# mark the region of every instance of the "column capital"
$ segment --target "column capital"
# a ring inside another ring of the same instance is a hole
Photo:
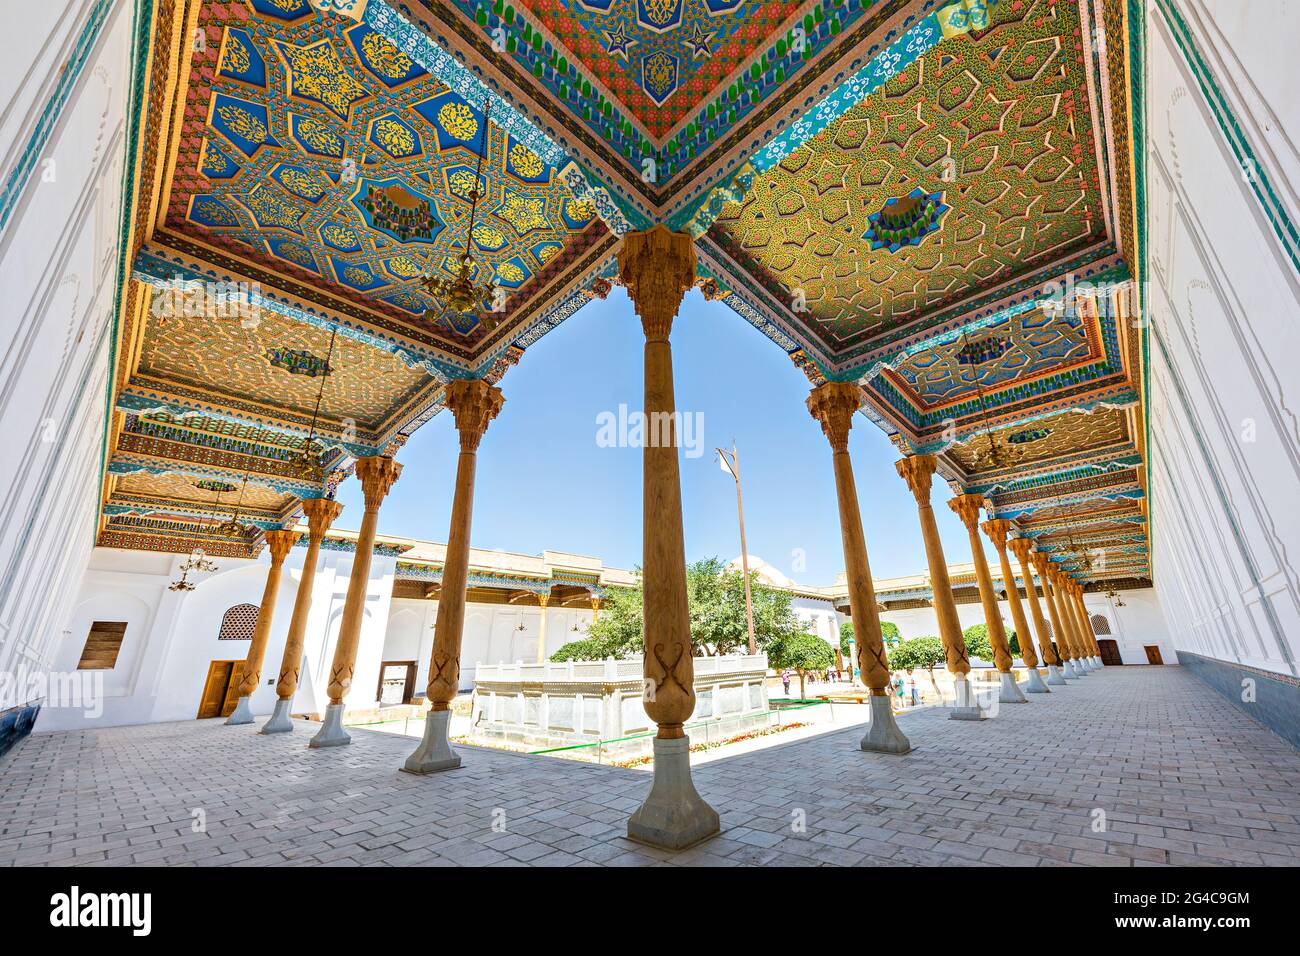
[[[826,382],[812,390],[806,402],[809,413],[819,422],[834,451],[838,452],[847,450],[848,434],[852,426],[854,413],[860,408],[862,400],[861,388],[854,382]]]
[[[322,540],[335,519],[340,515],[344,507],[341,503],[329,498],[305,499],[303,503],[303,509],[307,519],[309,528],[309,539],[318,543]]]
[[[661,224],[648,230],[627,233],[618,252],[619,275],[640,318],[648,341],[666,341],[684,295],[696,282],[696,252],[691,238],[687,233],[672,232]]]
[[[540,607],[545,608],[547,607],[552,596],[548,594],[538,594],[537,599]]]
[[[1032,539],[1024,537],[1016,537],[1008,541],[1008,546],[1020,561],[1029,562],[1033,556],[1033,549],[1034,545]]]
[[[986,520],[981,527],[1000,553],[1005,552],[1008,545],[1008,537],[1011,525],[1009,520],[998,518]]]
[[[447,383],[444,401],[453,414],[459,434],[462,451],[475,452],[488,425],[499,413],[505,401],[500,389],[482,379],[457,379]]]
[[[297,541],[297,533],[290,530],[272,530],[264,532],[264,538],[270,551],[272,567],[279,567],[284,561]]]
[[[366,510],[377,510],[393,484],[399,476],[403,466],[391,458],[383,456],[369,456],[357,459],[355,468],[356,474],[362,484]]]
[[[969,532],[975,532],[978,524],[983,503],[983,496],[978,494],[963,494],[953,497],[948,503],[950,508],[961,520]]]
[[[931,454],[915,454],[896,461],[896,471],[904,479],[919,505],[929,505],[931,480],[937,466],[937,458]]]
[[[1049,572],[1051,565],[1046,554],[1037,551],[1030,553],[1030,558],[1041,579],[1048,581],[1052,580]]]

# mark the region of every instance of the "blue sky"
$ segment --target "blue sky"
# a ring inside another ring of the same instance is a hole
[[[608,300],[591,302],[533,346],[499,383],[507,402],[480,445],[472,537],[474,547],[536,554],[547,548],[600,557],[606,565],[629,568],[641,563],[641,449],[597,445],[598,414],[642,407],[644,335],[624,291],[616,286]],[[829,585],[844,567],[829,445],[804,405],[810,384],[782,350],[720,302],[708,302],[695,290],[687,294],[672,333],[678,411],[702,414],[704,455],[680,458],[687,560],[716,556],[728,560],[740,554],[734,484],[717,464],[714,446],[738,444],[744,486],[748,547],[800,584]],[[914,500],[893,468],[899,455],[875,424],[858,415],[849,441],[874,578],[922,572],[926,562]],[[397,455],[405,470],[380,510],[379,533],[436,541],[446,540],[458,446],[450,413],[442,413],[419,431]],[[966,532],[946,505],[950,490],[937,479],[931,497],[950,564],[971,560]],[[362,507],[359,482],[348,478],[337,495],[346,506],[338,527],[356,528]]]

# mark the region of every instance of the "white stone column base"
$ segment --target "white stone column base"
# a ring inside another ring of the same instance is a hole
[[[955,703],[950,712],[949,719],[978,721],[987,719],[987,716],[979,706],[968,678],[961,676],[954,680]]]
[[[1099,657],[1094,655],[1094,656],[1090,658],[1093,664],[1095,669],[1100,670],[1104,668],[1104,663]]]
[[[343,730],[342,719],[345,705],[341,703],[337,704],[330,703],[327,707],[322,726],[309,742],[310,748],[320,748],[346,745],[351,743],[351,737]]]
[[[1048,675],[1045,681],[1047,685],[1058,685],[1063,686],[1067,685],[1067,681],[1060,665],[1047,665]]]
[[[406,772],[416,774],[426,774],[458,768],[463,761],[449,743],[450,710],[430,710],[426,717],[423,737],[420,744],[408,758],[401,769]]]
[[[1031,694],[1050,693],[1050,689],[1044,682],[1037,666],[1028,668],[1028,675],[1026,685],[1025,692]]]
[[[277,699],[272,716],[260,730],[260,734],[270,734],[291,732],[294,728],[290,714],[291,699]]]
[[[860,742],[861,751],[900,754],[905,754],[912,749],[911,743],[898,727],[888,696],[877,696],[873,694],[870,698],[870,721],[865,735]]]
[[[254,722],[254,717],[251,710],[250,700],[248,696],[240,696],[235,709],[229,717],[225,720],[225,725],[235,725],[248,724]]]
[[[1000,673],[999,703],[1025,703],[1029,702],[1020,689],[1012,672]]]
[[[1071,676],[1078,677],[1082,677],[1087,676],[1087,671],[1082,667],[1077,659],[1073,659],[1068,662],[1068,666],[1070,670]]]
[[[702,799],[694,788],[690,773],[689,737],[666,739],[656,737],[653,741],[654,759],[654,777],[650,793],[643,804],[628,820],[627,831],[629,839],[667,850],[682,850],[720,833],[719,814]]]

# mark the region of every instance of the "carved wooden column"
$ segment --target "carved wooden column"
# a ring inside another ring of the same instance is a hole
[[[644,707],[659,728],[654,741],[654,780],[647,799],[628,821],[629,838],[664,848],[679,849],[711,836],[721,829],[718,814],[697,794],[690,777],[689,742],[682,727],[694,711],[693,663],[687,593],[672,361],[669,337],[673,321],[685,293],[696,281],[696,255],[689,235],[671,232],[661,225],[646,231],[625,234],[618,256],[621,280],[642,322],[646,341],[644,356],[644,413],[649,424],[643,458]]]
[[[933,600],[941,639],[945,652],[947,668],[954,678],[955,704],[949,719],[979,720],[985,718],[977,705],[967,675],[971,669],[961,629],[942,545],[930,500],[931,485],[937,462],[933,454],[907,456],[896,463],[896,471],[906,482],[917,504],[933,594]]]
[[[355,472],[362,485],[364,497],[364,509],[331,668],[328,686],[329,702],[321,728],[309,742],[310,747],[317,748],[347,745],[352,739],[343,729],[344,698],[351,688],[363,619],[373,553],[379,507],[401,472],[402,466],[391,458],[383,456],[357,458]]]
[[[296,541],[296,535],[290,531],[266,531],[265,538],[271,559],[265,582],[264,590],[254,630],[238,689],[239,696],[236,708],[224,723],[228,725],[248,724],[254,720],[249,699],[260,684],[261,671],[266,649],[269,639],[284,561]]]
[[[426,693],[432,709],[427,714],[422,742],[407,759],[402,769],[411,773],[424,774],[458,768],[462,761],[449,742],[450,705],[459,691],[459,677],[469,560],[472,511],[478,447],[488,425],[500,412],[505,401],[499,389],[482,379],[454,380],[446,386],[445,402],[455,419],[460,444],[450,525]]]
[[[1081,612],[1087,631],[1095,659],[1096,666],[1099,670],[1105,666],[1102,659],[1098,639],[1092,619],[1087,610],[1083,587],[1080,585],[1078,598]]]
[[[1071,583],[1069,595],[1075,609],[1081,636],[1085,646],[1085,655],[1088,667],[1093,670],[1099,670],[1103,666],[1100,657],[1100,652],[1083,597],[1083,587],[1076,581]]]
[[[1085,673],[1090,673],[1094,668],[1091,662],[1091,649],[1085,632],[1085,628],[1074,601],[1073,590],[1076,582],[1063,572],[1059,572],[1058,577],[1059,594],[1064,614],[1069,620],[1076,651],[1075,664]]]
[[[1073,626],[1073,632],[1078,650],[1077,664],[1087,672],[1092,672],[1095,668],[1092,662],[1092,652],[1085,625],[1075,601],[1074,593],[1076,584],[1069,576],[1062,573],[1060,578],[1061,584],[1061,599]]]
[[[540,616],[538,646],[535,663],[544,664],[547,659],[546,650],[547,628],[547,609],[550,599],[549,595],[537,595],[540,609]]]
[[[968,532],[977,582],[989,640],[994,656],[994,664],[1000,675],[999,703],[1029,702],[1017,685],[1012,670],[1012,656],[979,532],[979,522],[983,499],[979,494],[963,494],[950,499],[949,506],[960,519]]]
[[[1020,599],[1007,549],[1010,523],[1007,519],[990,519],[981,526],[998,551],[1001,573],[1014,626],[1021,652],[1021,657],[1027,667],[1027,681],[1026,692],[1031,693],[1048,693],[1049,689],[1043,682],[1040,674],[1032,636]]]
[[[1055,647],[1057,658],[1061,661],[1062,673],[1068,678],[1076,675],[1075,667],[1071,666],[1072,653],[1061,617],[1059,606],[1053,596],[1049,573],[1050,563],[1046,555],[1040,552],[1033,552],[1032,559],[1037,571],[1043,594],[1043,599],[1050,617],[1052,634],[1055,639]]]
[[[1085,676],[1086,672],[1080,661],[1081,652],[1078,644],[1072,617],[1068,615],[1061,584],[1061,576],[1055,565],[1049,560],[1045,560],[1043,567],[1047,583],[1044,587],[1049,589],[1051,605],[1055,610],[1054,624],[1058,618],[1061,623],[1060,639],[1057,646],[1065,649],[1066,666],[1073,676]]]
[[[1030,556],[1033,544],[1030,539],[1021,537],[1009,540],[1008,546],[1016,555],[1019,563],[1027,597],[1029,602],[1034,631],[1043,660],[1048,670],[1048,675],[1045,681],[1046,685],[1064,685],[1066,681],[1061,671],[1061,661],[1052,644],[1048,632],[1048,626],[1039,602],[1038,591],[1034,583],[1030,562]],[[1029,636],[1026,630],[1026,638],[1022,639],[1022,646]]]
[[[259,731],[263,734],[292,732],[291,704],[298,685],[308,618],[312,601],[312,594],[321,545],[330,526],[343,509],[342,504],[330,499],[304,499],[303,506],[308,522],[308,547],[296,595],[277,683],[277,701],[271,718]]]
[[[889,696],[890,672],[883,641],[877,603],[870,571],[855,482],[848,446],[848,435],[861,400],[861,390],[854,382],[827,382],[814,389],[806,402],[813,418],[819,421],[832,449],[850,608],[856,640],[857,662],[864,681],[871,690],[871,721],[859,747],[866,752],[907,753],[911,748],[910,742],[897,726]]]

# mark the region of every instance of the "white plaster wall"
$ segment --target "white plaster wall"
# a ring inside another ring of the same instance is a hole
[[[824,640],[834,648],[838,649],[840,644],[840,622],[846,618],[837,613],[829,602],[806,598],[794,598],[791,605],[793,612],[798,619],[811,624],[811,631]]]
[[[21,185],[18,201],[0,236],[0,483],[0,708],[25,700],[53,666],[93,541],[102,451],[124,151],[131,7],[116,3],[42,150],[34,174]],[[83,1],[43,5],[6,20],[0,44],[0,180],[6,182],[23,157],[92,3]]]
[[[75,672],[92,621],[126,621],[127,627],[119,657],[111,670],[94,672],[102,682],[102,701],[93,713],[76,700],[69,707],[49,706],[42,710],[37,729],[44,730],[195,719],[210,665],[213,660],[245,660],[251,641],[219,639],[222,616],[234,604],[261,604],[269,563],[269,551],[256,560],[219,558],[217,572],[197,576],[198,587],[190,593],[171,592],[167,586],[178,577],[176,556],[95,548],[50,665],[55,672]],[[352,564],[351,553],[323,551],[315,579],[304,647],[303,667],[292,710],[297,713],[322,713],[328,701],[328,676]],[[376,555],[372,563],[353,686],[344,701],[350,709],[373,707],[388,627],[395,559]],[[254,715],[269,715],[276,700],[275,687],[307,549],[293,548],[284,565],[259,687],[250,700]]]
[[[1176,647],[1214,658],[1296,675],[1300,649],[1300,585],[1294,565],[1300,542],[1300,382],[1293,367],[1300,350],[1300,287],[1295,269],[1253,189],[1249,173],[1233,154],[1164,17],[1151,3],[1148,16],[1150,91],[1148,115],[1148,185],[1151,282],[1145,296],[1150,332],[1150,472],[1154,578]],[[1286,214],[1300,222],[1296,195],[1298,122],[1294,54],[1300,35],[1300,4],[1180,1],[1179,6],[1254,152],[1255,167],[1270,179]]]

